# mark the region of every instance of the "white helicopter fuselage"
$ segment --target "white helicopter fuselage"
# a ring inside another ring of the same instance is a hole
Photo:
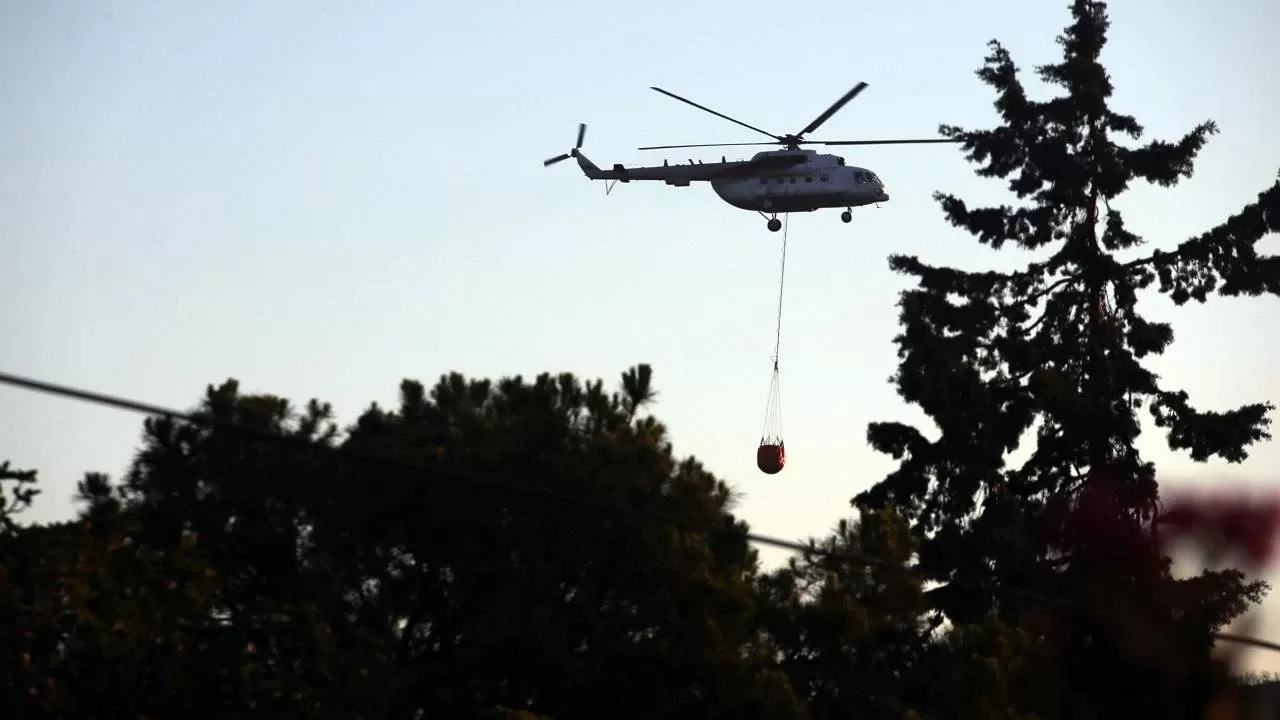
[[[784,226],[776,215],[839,208],[842,222],[851,223],[853,208],[886,202],[890,199],[881,180],[869,169],[847,165],[841,156],[800,148],[804,144],[835,146],[940,143],[961,142],[960,137],[864,140],[804,140],[805,136],[814,131],[867,87],[867,83],[859,82],[798,133],[776,134],[748,124],[656,86],[651,86],[652,90],[770,138],[777,142],[695,144],[648,146],[639,150],[665,150],[681,148],[756,145],[780,145],[783,149],[758,152],[749,160],[703,163],[690,160],[689,164],[631,167],[615,164],[609,170],[598,167],[581,152],[587,125],[579,123],[576,143],[570,151],[543,161],[546,167],[574,157],[586,178],[606,181],[606,194],[615,182],[658,181],[672,186],[686,187],[696,182],[708,182],[722,201],[734,207],[768,216],[767,228],[775,233]]]
[[[782,226],[776,215],[782,214],[840,208],[842,222],[850,223],[852,208],[889,201],[889,197],[881,180],[869,169],[846,165],[843,157],[804,149],[791,149],[760,152],[748,160],[680,164],[629,168],[617,163],[610,169],[599,168],[576,147],[561,157],[546,161],[550,164],[573,156],[587,178],[609,182],[659,181],[672,186],[683,187],[702,182],[709,183],[720,198],[731,206],[769,216],[768,228],[776,233]]]
[[[739,209],[770,213],[810,212],[822,209],[859,207],[889,200],[883,184],[875,173],[865,168],[847,165],[840,156],[800,150],[810,157],[804,162],[774,171],[760,171],[744,177],[723,177],[709,180],[713,190],[725,202]],[[756,158],[778,153],[758,153]]]

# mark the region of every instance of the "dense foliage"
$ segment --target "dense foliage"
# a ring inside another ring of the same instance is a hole
[[[1031,99],[1007,50],[995,41],[978,76],[995,90],[1000,125],[984,131],[944,126],[942,132],[960,141],[982,177],[1003,179],[1021,204],[977,208],[949,194],[936,194],[948,221],[996,250],[1008,244],[1039,256],[1017,272],[972,271],[930,265],[917,257],[893,256],[890,266],[916,281],[900,302],[898,393],[931,416],[936,434],[899,423],[874,423],[867,434],[873,447],[902,461],[897,471],[855,499],[856,503],[891,504],[927,538],[920,549],[921,570],[945,586],[933,592],[937,607],[954,620],[971,623],[993,611],[1008,622],[1036,624],[1073,677],[1056,705],[1064,715],[1196,716],[1211,693],[1210,635],[1259,599],[1265,587],[1233,569],[1175,581],[1157,535],[1161,511],[1154,466],[1136,450],[1142,407],[1167,434],[1169,447],[1202,461],[1215,457],[1238,463],[1268,432],[1270,404],[1255,403],[1224,411],[1198,410],[1185,391],[1169,387],[1143,365],[1143,359],[1166,351],[1174,338],[1171,326],[1141,316],[1138,301],[1144,289],[1166,294],[1178,305],[1210,296],[1280,294],[1280,258],[1258,255],[1255,244],[1280,228],[1280,181],[1226,221],[1167,250],[1136,253],[1144,241],[1129,230],[1116,200],[1137,181],[1172,186],[1192,174],[1194,159],[1216,127],[1205,121],[1178,140],[1138,142],[1144,130],[1137,120],[1110,107],[1111,81],[1100,59],[1109,26],[1104,3],[1075,0],[1072,25],[1060,36],[1061,62],[1037,68],[1038,77],[1064,94],[1045,100]],[[988,577],[995,585],[1014,584],[1073,602],[1047,614],[1042,601],[999,596],[988,588],[947,583],[955,573]],[[1007,458],[1031,436],[1034,448],[1025,461],[1011,466]]]
[[[297,409],[278,397],[241,394],[234,380],[210,389],[189,423],[157,417],[146,421],[143,446],[122,483],[92,473],[80,484],[81,514],[75,521],[48,526],[8,527],[4,535],[4,663],[11,717],[93,717],[105,707],[134,718],[191,713],[219,717],[437,717],[832,718],[870,709],[883,716],[948,717],[974,704],[1006,706],[1036,685],[1027,635],[993,621],[938,637],[919,578],[909,569],[918,539],[901,516],[887,509],[848,521],[780,571],[761,573],[743,523],[730,515],[731,491],[693,458],[676,458],[662,424],[643,410],[653,394],[647,365],[625,372],[617,394],[565,374],[494,382],[448,375],[431,390],[406,380],[395,412],[373,406],[341,434],[319,401]],[[963,673],[984,695],[938,685],[937,674]],[[28,499],[33,472],[6,472]]]
[[[617,718],[727,719],[1204,717],[1225,672],[1210,657],[1211,634],[1259,599],[1265,587],[1232,570],[1175,580],[1155,529],[1163,517],[1154,469],[1135,449],[1142,406],[1168,434],[1170,447],[1238,462],[1267,432],[1267,404],[1217,412],[1199,410],[1141,365],[1172,342],[1171,327],[1138,315],[1139,291],[1153,289],[1183,301],[1280,292],[1280,262],[1253,249],[1263,235],[1280,229],[1280,182],[1225,223],[1167,250],[1143,255],[1112,201],[1137,180],[1171,185],[1187,175],[1213,127],[1207,122],[1179,140],[1130,146],[1112,137],[1142,135],[1137,121],[1109,108],[1110,83],[1099,59],[1107,28],[1103,4],[1078,0],[1062,42],[1063,60],[1038,71],[1067,94],[1040,102],[1027,97],[1012,59],[997,42],[978,76],[995,89],[1001,126],[983,131],[950,128],[985,177],[1005,178],[1025,207],[977,208],[940,193],[948,220],[996,249],[1008,242],[1045,255],[1017,273],[970,272],[898,255],[891,265],[916,280],[901,298],[899,393],[931,416],[937,432],[887,422],[869,428],[872,446],[901,460],[899,469],[855,499],[856,513],[777,571],[762,571],[727,486],[692,457],[677,457],[665,428],[648,410],[655,395],[649,366],[628,369],[615,392],[567,374],[485,380],[449,374],[430,387],[404,380],[395,409],[370,406],[347,428],[338,428],[329,405],[242,393],[234,380],[208,389],[191,420],[150,418],[127,477],[85,476],[76,519],[42,527],[14,522],[34,497],[35,472],[0,466],[0,669],[4,717]],[[1015,467],[1007,459],[1030,434],[1035,450]]]

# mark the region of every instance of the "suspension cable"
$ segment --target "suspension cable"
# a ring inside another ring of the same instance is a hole
[[[777,372],[779,363],[781,330],[784,291],[786,257],[789,222],[789,213],[784,215],[782,248],[777,310],[775,346],[773,361],[774,371]]]

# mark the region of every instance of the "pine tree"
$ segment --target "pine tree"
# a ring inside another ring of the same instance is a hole
[[[873,423],[867,431],[871,446],[902,461],[887,478],[853,500],[857,507],[893,503],[928,537],[918,553],[922,572],[940,582],[962,573],[1064,599],[1061,607],[1047,612],[1045,597],[1027,598],[950,582],[934,593],[939,606],[954,622],[975,622],[992,610],[1021,623],[1050,617],[1045,637],[1059,637],[1065,665],[1082,673],[1072,692],[1084,704],[1061,711],[1111,714],[1119,707],[1103,695],[1126,694],[1127,711],[1155,715],[1160,704],[1194,715],[1194,682],[1171,696],[1167,683],[1208,666],[1210,634],[1260,598],[1265,586],[1230,570],[1176,583],[1154,538],[1161,510],[1154,468],[1135,448],[1143,408],[1165,432],[1169,446],[1201,462],[1215,457],[1240,463],[1253,443],[1268,438],[1270,404],[1260,402],[1224,412],[1197,409],[1184,391],[1166,388],[1141,362],[1172,344],[1170,325],[1145,319],[1138,312],[1139,291],[1155,289],[1180,305],[1217,296],[1280,294],[1280,258],[1258,255],[1257,241],[1280,228],[1280,181],[1220,225],[1168,249],[1139,254],[1143,240],[1130,231],[1112,202],[1138,180],[1169,187],[1192,175],[1195,158],[1217,127],[1207,120],[1176,141],[1145,141],[1137,119],[1110,109],[1111,81],[1100,59],[1109,26],[1104,2],[1073,1],[1073,21],[1060,38],[1062,61],[1037,68],[1038,76],[1066,93],[1042,102],[1029,98],[1009,52],[996,41],[977,76],[994,90],[1002,125],[986,131],[943,126],[942,133],[960,141],[979,176],[1003,179],[1022,205],[977,208],[949,194],[935,194],[949,222],[996,250],[1010,243],[1039,257],[1017,272],[973,272],[929,265],[914,256],[893,255],[890,267],[916,280],[900,299],[898,393],[925,411],[937,426],[936,440],[902,423]],[[1107,684],[1141,666],[1152,675],[1148,694]],[[1016,468],[1006,459],[1034,431],[1034,452]]]

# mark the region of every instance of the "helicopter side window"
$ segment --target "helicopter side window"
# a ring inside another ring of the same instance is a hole
[[[820,175],[819,178],[821,182],[828,182],[829,180],[829,176],[824,174],[825,175]]]
[[[805,182],[810,184],[813,180],[812,176],[805,176]]]

